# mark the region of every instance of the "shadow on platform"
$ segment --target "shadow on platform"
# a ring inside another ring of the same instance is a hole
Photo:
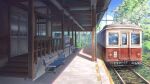
[[[83,72],[87,74],[88,75],[89,73],[94,74],[95,73],[91,71],[92,70],[94,70],[91,68],[93,65],[91,65],[92,61],[91,58],[92,58],[91,53],[92,53],[90,48],[86,48],[82,49],[79,49],[74,53],[67,57],[64,65],[61,66],[56,69],[56,73],[50,72],[48,72],[43,75],[39,78],[37,80],[33,81],[29,79],[19,78],[4,77],[0,77],[0,82],[4,84],[55,84],[61,81],[64,82],[68,81],[65,78],[65,77],[69,79],[70,80],[71,78],[73,82],[74,81],[79,80],[77,81],[78,83],[81,79],[77,77],[77,79],[75,78],[74,80],[74,74],[77,73],[81,73],[79,74],[77,75],[82,78],[86,78],[87,77],[82,77],[82,76],[86,76],[87,75],[82,75]],[[83,79],[86,80],[87,80],[91,82],[91,80],[93,81],[94,80],[96,81],[96,78],[94,78],[95,75],[93,75],[93,78],[94,79]],[[81,67],[84,69],[79,70],[79,67]],[[91,66],[87,67],[84,65],[89,65]],[[65,83],[61,83],[59,84],[63,84]],[[86,67],[87,69],[83,68]],[[84,59],[79,59],[82,58]],[[92,69],[91,70],[90,69],[89,68],[90,68]],[[87,70],[89,71],[84,71]],[[85,82],[87,81],[82,81]],[[66,83],[69,84],[71,83]],[[73,64],[73,68],[72,66]],[[69,70],[69,74],[68,72]],[[78,66],[79,65],[81,66]],[[81,74],[81,77],[80,75]],[[62,76],[64,77],[61,77]],[[70,77],[71,76],[73,77]]]
[[[80,50],[80,51],[77,55],[81,57],[90,61],[92,61],[92,53],[91,48],[87,47],[85,48]]]

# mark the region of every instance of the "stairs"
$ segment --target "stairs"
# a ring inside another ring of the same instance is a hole
[[[21,77],[26,78],[28,75],[28,56],[29,55],[25,54],[23,55],[22,55],[11,58],[10,59],[9,61],[4,67],[0,68],[0,76],[8,76],[17,77]]]

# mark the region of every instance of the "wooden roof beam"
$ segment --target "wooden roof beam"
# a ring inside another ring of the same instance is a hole
[[[91,0],[91,9],[93,6],[93,9],[96,9],[97,1],[98,0]]]
[[[84,10],[91,10],[91,8],[87,6],[88,7],[74,7],[70,8],[70,11],[74,11],[79,10],[83,11]]]
[[[28,1],[29,0],[6,0],[6,1],[15,3]]]
[[[50,0],[59,10],[63,10],[65,15],[68,16],[72,21],[73,19],[73,22],[77,25],[78,25],[81,30],[84,30],[84,28],[79,24],[77,20],[75,20],[75,19],[67,10],[62,7],[60,3],[55,0]]]

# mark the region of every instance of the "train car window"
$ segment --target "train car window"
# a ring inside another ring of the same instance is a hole
[[[132,33],[131,36],[131,44],[140,44],[140,34],[134,33]]]
[[[118,45],[118,33],[109,33],[109,45]]]
[[[122,33],[122,45],[127,45],[127,33]]]

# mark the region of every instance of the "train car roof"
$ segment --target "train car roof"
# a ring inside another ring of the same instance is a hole
[[[102,29],[109,29],[114,28],[112,29],[117,28],[120,29],[118,28],[123,28],[136,29],[142,29],[138,26],[133,24],[109,24],[111,25],[107,25]]]
[[[137,28],[141,28],[139,26],[132,24],[109,24],[111,25],[107,25],[103,28],[107,27],[105,28],[116,27],[128,27]]]
[[[116,29],[138,29],[142,31],[142,28],[139,26],[132,24],[111,24],[109,25],[105,25],[101,31],[99,31],[99,33],[105,31],[103,30]]]

